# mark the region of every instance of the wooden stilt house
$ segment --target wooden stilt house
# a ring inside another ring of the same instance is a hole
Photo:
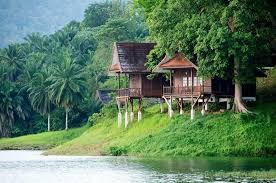
[[[224,80],[219,78],[207,79],[203,80],[203,79],[197,76],[198,67],[181,53],[177,53],[174,57],[170,58],[167,56],[161,61],[153,71],[160,73],[165,72],[170,73],[170,84],[167,86],[163,86],[163,94],[162,96],[168,105],[169,112],[170,118],[173,114],[172,105],[173,100],[176,100],[180,110],[180,113],[183,113],[183,101],[191,101],[191,119],[193,119],[195,113],[194,108],[195,104],[201,102],[202,104],[202,108],[201,112],[203,116],[210,100],[218,100],[222,99],[227,102],[227,108],[230,108],[230,98],[232,98],[234,94],[234,86],[231,80]],[[256,84],[247,84],[243,86],[243,97],[255,98],[256,90]]]
[[[151,43],[114,43],[113,49],[112,62],[111,66],[109,68],[109,75],[117,76],[118,85],[117,96],[116,98],[119,110],[118,117],[118,124],[120,128],[122,119],[121,110],[124,106],[125,110],[125,128],[128,124],[128,103],[130,103],[131,107],[130,121],[133,121],[134,117],[133,108],[133,102],[135,99],[138,100],[139,106],[138,117],[138,121],[140,121],[142,117],[142,98],[162,98],[162,93],[163,79],[160,75],[151,80],[146,77],[151,73],[145,66],[149,52],[153,49],[155,44]],[[125,81],[122,84],[121,77],[124,76]]]

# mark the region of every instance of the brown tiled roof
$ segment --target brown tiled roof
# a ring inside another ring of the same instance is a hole
[[[109,72],[112,73],[116,72],[127,73],[145,73],[149,72],[145,66],[145,64],[147,60],[147,56],[152,49],[154,48],[155,44],[153,43],[115,43],[113,49],[113,57],[112,64],[109,68]]]
[[[121,68],[120,69],[120,64],[118,63],[114,63],[116,64],[113,64],[109,67],[109,71],[112,72],[120,72]]]
[[[163,60],[159,63],[153,71],[156,72],[161,72],[167,69],[187,68],[195,68],[197,69],[198,67],[188,59],[181,53],[176,53],[174,57],[170,58],[166,55]]]

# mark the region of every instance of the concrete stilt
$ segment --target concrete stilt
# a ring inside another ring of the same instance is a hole
[[[205,107],[205,111],[208,111],[208,103],[205,103],[207,104],[203,107]]]
[[[138,111],[138,122],[142,120],[142,112],[140,111]]]
[[[118,114],[118,127],[120,128],[122,124],[122,113],[120,111]]]
[[[126,110],[125,115],[125,128],[127,128],[129,122],[128,119],[128,112]]]
[[[133,122],[134,120],[134,112],[131,112],[130,115],[130,122]]]
[[[227,99],[227,110],[230,110],[231,109],[230,100],[231,99]]]
[[[172,118],[173,114],[173,108],[172,110],[173,101],[172,96],[169,101],[169,105],[170,104],[168,108],[169,117]]]
[[[160,112],[163,113],[164,111],[163,107],[163,103],[161,99],[160,100]]]
[[[205,110],[203,108],[201,111],[201,115],[204,116],[205,114]]]
[[[173,115],[173,111],[171,107],[169,107],[169,116],[171,119]]]
[[[195,111],[192,107],[191,112],[191,120],[194,120],[195,116]]]

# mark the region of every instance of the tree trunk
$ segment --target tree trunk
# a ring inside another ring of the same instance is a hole
[[[50,131],[50,113],[48,113],[48,131]]]
[[[66,117],[65,126],[65,130],[68,130],[68,114],[69,110],[67,109],[65,109],[66,113]]]
[[[234,66],[235,82],[235,90],[234,101],[233,110],[236,112],[240,112],[247,113],[248,111],[245,104],[243,103],[242,98],[242,86],[240,80],[240,62],[237,58],[234,58]]]

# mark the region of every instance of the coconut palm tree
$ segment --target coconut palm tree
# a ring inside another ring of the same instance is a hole
[[[9,45],[6,49],[5,47],[3,51],[0,55],[0,59],[9,66],[9,71],[8,76],[9,74],[9,80],[14,81],[16,80],[18,75],[19,75],[22,70],[22,61],[24,60],[25,56],[22,51],[20,46],[16,44],[12,44],[14,45]]]
[[[29,113],[28,108],[25,107],[25,103],[24,99],[19,93],[16,87],[15,88],[15,84],[7,80],[3,82],[2,78],[0,81],[0,137],[10,137],[13,124],[16,119],[21,119],[25,120],[25,118],[29,116]]]
[[[67,131],[68,127],[68,114],[72,107],[83,99],[83,96],[85,88],[85,81],[83,69],[76,62],[72,60],[68,52],[64,51],[59,55],[59,58],[61,62],[54,67],[53,74],[48,80],[52,83],[49,87],[50,95],[50,99],[59,106],[64,107],[66,113],[65,128]]]
[[[50,82],[47,80],[50,76],[50,72],[45,68],[44,68],[39,72],[34,74],[34,76],[29,87],[27,91],[28,91],[31,104],[34,109],[42,115],[47,115],[48,120],[47,121],[48,127],[48,131],[50,131],[50,118],[51,106],[51,102],[49,92],[49,88]]]

